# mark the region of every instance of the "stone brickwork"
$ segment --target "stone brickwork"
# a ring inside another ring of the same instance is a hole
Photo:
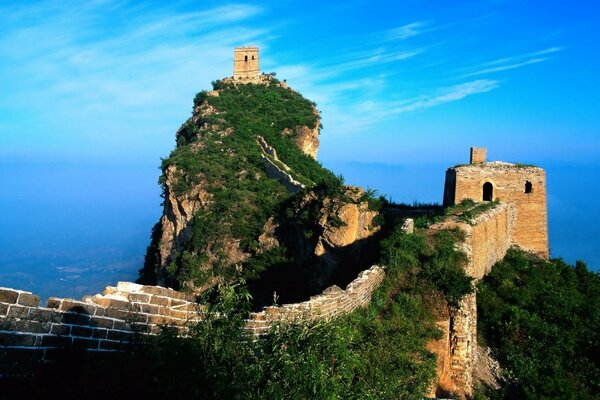
[[[470,164],[477,164],[486,162],[487,154],[487,149],[483,148],[481,148],[471,147],[470,152]]]
[[[548,240],[546,190],[546,180],[545,171],[538,167],[500,162],[483,162],[485,163],[457,166],[446,170],[446,181],[444,195],[444,206],[451,206],[459,203],[463,200],[469,198],[478,202],[498,199],[502,202],[515,204],[517,209],[512,243],[547,259],[549,255]],[[485,199],[486,194],[491,197]]]
[[[430,396],[452,396],[463,399],[473,397],[473,371],[474,361],[477,345],[477,315],[476,294],[471,294],[464,298],[457,309],[439,315],[438,325],[444,334],[442,338],[427,346],[438,355],[437,384],[431,391]],[[430,227],[435,230],[458,228],[465,233],[464,241],[459,245],[459,249],[464,252],[467,257],[465,272],[474,279],[475,283],[489,273],[495,263],[502,260],[513,243],[513,236],[516,225],[517,207],[514,203],[500,203],[495,207],[473,218],[470,223],[463,222],[455,217]]]
[[[23,364],[23,360],[32,361],[52,360],[62,348],[78,348],[93,351],[116,351],[123,350],[137,333],[144,334],[156,334],[159,330],[159,325],[166,325],[178,328],[183,335],[186,331],[186,324],[199,318],[201,306],[195,303],[190,296],[170,289],[154,286],[145,286],[121,281],[116,287],[107,287],[101,295],[87,296],[81,301],[53,297],[48,300],[46,307],[39,307],[39,297],[28,292],[4,288],[0,288],[0,376],[5,375],[27,373],[27,364]]]
[[[251,46],[249,47],[239,47],[234,49],[234,70],[233,77],[234,81],[251,82],[256,82],[260,81],[259,54],[259,48]]]
[[[305,302],[268,307],[258,313],[252,313],[248,321],[248,328],[256,336],[262,336],[268,333],[273,323],[287,323],[291,322],[308,323],[323,319],[330,320],[349,313],[358,308],[365,307],[369,304],[372,294],[379,286],[383,280],[385,274],[383,268],[379,266],[374,266],[364,271],[343,290],[335,285],[324,290],[322,294],[314,296]]]
[[[32,363],[54,359],[58,352],[66,348],[76,348],[96,352],[125,350],[137,334],[150,335],[158,333],[162,325],[176,328],[182,336],[186,336],[190,324],[201,320],[204,307],[196,303],[193,296],[162,287],[141,285],[120,281],[116,287],[107,287],[102,294],[84,297],[81,301],[61,298],[49,298],[46,307],[39,307],[39,297],[28,292],[0,287],[0,377],[31,373]],[[260,338],[268,333],[273,323],[297,322],[301,323],[334,318],[350,312],[369,303],[373,292],[383,280],[384,272],[381,267],[374,266],[363,272],[343,290],[334,285],[306,302],[265,308],[262,312],[250,314],[246,328],[250,334]]]

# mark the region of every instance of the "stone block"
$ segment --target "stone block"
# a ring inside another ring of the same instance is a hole
[[[51,327],[50,333],[56,335],[70,335],[71,327],[72,326],[60,324],[53,323]]]
[[[17,304],[23,305],[25,306],[38,307],[39,305],[40,297],[29,292],[21,292],[18,297]]]
[[[51,323],[47,322],[45,323],[41,323],[37,321],[24,320],[20,320],[15,322],[15,330],[20,332],[37,333],[49,333],[51,328]]]
[[[32,334],[27,334],[8,332],[0,332],[0,346],[7,346],[11,347],[16,346],[24,346],[31,347],[35,346],[37,336]]]
[[[134,338],[134,333],[130,331],[126,331],[110,330],[107,334],[107,338],[108,340],[121,341],[130,341]]]
[[[47,301],[47,308],[55,309],[59,309],[61,304],[63,300],[62,298],[50,297]]]
[[[9,306],[9,311],[8,309],[7,317],[12,318],[27,318],[30,308],[26,306],[22,306],[14,304],[13,304]]]
[[[112,329],[114,325],[115,321],[112,319],[94,316],[95,317],[91,317],[90,324],[92,326],[99,328]]]
[[[107,329],[99,328],[95,328],[93,331],[92,337],[98,339],[106,339],[107,337],[108,330]]]
[[[0,288],[0,303],[14,304],[18,301],[19,292],[15,291],[15,290],[4,288]]]
[[[37,321],[42,322],[52,322],[54,323],[62,321],[62,314],[52,309],[42,308],[36,308],[34,309],[30,309],[28,319]]]
[[[71,335],[74,336],[81,337],[85,337],[87,338],[92,337],[93,329],[89,327],[77,326],[73,326],[71,330]]]
[[[150,304],[152,304],[162,306],[169,306],[170,304],[170,298],[162,296],[157,295],[153,295],[150,300]]]
[[[0,317],[3,317],[7,315],[8,309],[8,304],[0,303]]]
[[[148,304],[151,296],[149,294],[137,293],[130,293],[127,295],[128,299],[132,302],[143,303]]]
[[[105,297],[99,297],[97,296],[93,298],[94,302],[102,307],[109,309],[124,310],[128,310],[132,307],[129,302],[117,299]]]
[[[89,325],[91,320],[89,315],[87,314],[83,314],[71,312],[64,312],[62,318],[63,318],[63,322],[67,324],[78,325]]]
[[[17,330],[16,329],[16,322],[18,321],[13,318],[0,318],[0,330],[11,331]]]
[[[69,312],[81,314],[94,315],[97,307],[94,305],[82,302],[69,299],[64,299],[59,306],[59,310]]]

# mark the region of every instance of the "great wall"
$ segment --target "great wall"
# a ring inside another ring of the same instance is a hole
[[[187,335],[190,326],[202,320],[205,308],[193,295],[158,286],[142,285],[120,281],[115,287],[108,287],[100,294],[85,297],[81,300],[50,298],[45,307],[39,306],[40,298],[30,292],[0,287],[0,378],[30,373],[34,363],[51,361],[62,349],[73,348],[96,352],[125,351],[137,335],[156,335],[164,325],[175,329],[183,336]],[[468,198],[482,203],[500,200],[498,204],[467,221],[452,217],[429,228],[435,230],[458,228],[464,232],[464,240],[459,246],[466,256],[465,272],[476,281],[482,279],[513,245],[548,258],[545,174],[542,168],[499,162],[486,162],[486,149],[471,148],[471,163],[447,169],[444,193],[444,207],[453,206]],[[429,393],[431,397],[450,394],[458,398],[472,398],[473,392],[475,355],[477,351],[477,316],[476,297],[476,293],[464,297],[458,308],[439,314],[437,324],[443,336],[427,347],[437,355],[437,381]],[[372,295],[384,279],[385,268],[375,265],[359,274],[345,289],[333,285],[305,302],[266,307],[260,312],[249,313],[246,323],[246,331],[255,338],[268,334],[273,324],[295,322],[308,323],[323,319],[332,319],[368,305]],[[259,79],[258,48],[240,48],[235,51],[234,81],[253,82]],[[284,181],[296,191],[301,185],[271,160],[267,155],[278,161],[275,151],[259,136],[264,160],[274,171],[273,178]],[[403,230],[412,233],[412,220],[405,220]]]

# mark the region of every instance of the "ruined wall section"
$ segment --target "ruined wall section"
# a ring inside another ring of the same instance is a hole
[[[383,281],[385,274],[383,268],[376,265],[360,273],[358,277],[346,286],[345,291],[334,285],[324,290],[322,294],[311,297],[309,301],[279,306],[266,307],[262,312],[250,314],[247,327],[256,336],[262,336],[268,334],[273,324],[282,323],[308,323],[320,320],[330,320],[349,313],[358,308],[366,307],[369,303],[373,293]]]
[[[548,243],[547,210],[546,193],[546,180],[545,171],[541,168],[501,162],[490,162],[481,164],[460,166],[449,169],[446,174],[447,180],[454,181],[454,185],[447,184],[444,199],[444,205],[458,204],[464,199],[470,198],[478,202],[482,202],[483,186],[487,181],[493,185],[493,195],[492,200],[498,199],[502,202],[514,203],[517,208],[517,217],[513,237],[513,243],[526,250],[531,251],[545,258],[549,256]],[[455,186],[453,190],[447,186]]]
[[[187,335],[190,325],[201,320],[203,316],[204,306],[196,303],[192,295],[157,286],[148,286],[120,281],[116,287],[107,287],[102,294],[84,297],[81,301],[61,298],[49,298],[46,307],[39,307],[39,297],[28,292],[0,287],[0,376],[30,375],[36,362],[53,360],[65,348],[81,349],[94,352],[125,351],[138,334],[151,335],[159,333],[161,324],[177,329],[181,336]],[[367,305],[373,292],[383,280],[384,272],[380,266],[374,266],[363,272],[343,290],[334,285],[305,302],[274,307],[268,307],[262,312],[250,314],[247,324],[248,333],[259,337],[268,334],[273,323],[285,323],[294,322],[303,323],[335,318]]]
[[[438,355],[437,385],[431,389],[430,396],[451,396],[462,399],[472,397],[475,358],[477,346],[477,316],[476,293],[464,297],[457,309],[439,315],[437,324],[445,335],[439,340],[427,346]],[[477,281],[485,276],[497,262],[502,260],[513,243],[517,217],[517,206],[512,203],[501,203],[495,207],[475,217],[468,223],[454,218],[432,226],[436,230],[457,228],[463,231],[465,235],[464,241],[460,244],[460,248],[467,256],[465,272]]]

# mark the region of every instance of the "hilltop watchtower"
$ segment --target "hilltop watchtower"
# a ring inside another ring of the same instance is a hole
[[[517,210],[513,239],[513,243],[527,250],[532,251],[545,258],[549,257],[548,241],[546,190],[546,178],[544,169],[533,166],[496,161],[492,162],[486,162],[486,149],[471,148],[470,164],[457,166],[450,168],[446,171],[444,194],[444,207],[455,205],[468,198],[478,202],[492,201],[498,199],[502,202],[515,203]]]
[[[234,72],[233,77],[235,81],[242,81],[255,82],[259,81],[259,76],[260,72],[259,65],[259,52],[258,47],[252,46],[248,47],[238,47],[234,49]]]

